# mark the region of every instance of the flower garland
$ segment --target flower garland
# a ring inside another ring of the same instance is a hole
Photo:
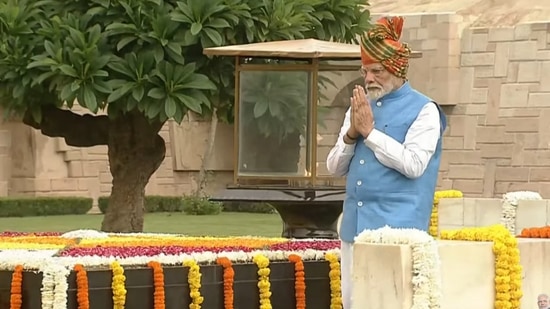
[[[433,309],[441,307],[442,291],[442,284],[440,270],[440,261],[437,241],[426,232],[415,229],[396,229],[386,226],[382,228],[374,230],[366,230],[359,234],[355,239],[355,243],[369,243],[380,244],[409,245],[412,250],[412,266],[413,304],[411,309]]]
[[[151,268],[152,268],[153,272],[154,292],[154,309],[165,309],[165,291],[164,284],[165,286],[163,269],[160,263],[155,261],[151,261],[146,265]]]
[[[14,270],[12,276],[10,294],[11,292],[10,301],[10,309],[21,309],[22,303],[22,291],[23,269],[23,265],[17,265]]]
[[[502,202],[502,206],[501,223],[509,230],[512,235],[516,235],[515,227],[517,206],[519,205],[519,200],[543,200],[540,194],[536,192],[528,191],[517,191],[515,192],[510,192],[503,195]]]
[[[234,293],[233,289],[235,272],[232,266],[232,262],[226,257],[218,257],[216,261],[217,264],[223,266],[223,275],[224,297],[224,309],[234,309]]]
[[[76,273],[77,300],[78,309],[90,309],[89,301],[88,282],[87,273],[82,264],[78,264],[73,267]]]
[[[439,230],[439,203],[441,199],[446,198],[462,198],[464,194],[460,191],[456,190],[444,190],[442,191],[436,191],[434,195],[433,207],[430,219],[430,223],[428,231],[429,235],[437,238]]]
[[[259,278],[258,285],[260,297],[260,305],[259,309],[272,309],[270,298],[272,294],[270,290],[271,285],[269,279],[270,271],[269,264],[270,262],[268,258],[262,254],[258,254],[253,257],[253,262],[257,265],[258,269],[257,273]]]
[[[200,267],[195,260],[189,259],[184,261],[183,266],[189,267],[188,276],[188,281],[190,292],[191,302],[189,305],[189,309],[200,309],[204,299],[201,295],[200,291],[201,285],[201,279],[202,275],[200,272]]]
[[[445,231],[441,231],[441,238],[451,240],[484,241],[492,241],[495,258],[495,309],[519,309],[521,297],[523,296],[522,289],[522,267],[520,263],[520,251],[519,253],[517,238],[512,235],[504,225],[498,224],[492,226],[484,227],[464,228],[459,230]]]
[[[550,238],[550,226],[546,226],[544,227],[524,228],[519,236],[519,237],[526,238]]]
[[[294,263],[295,271],[295,289],[296,305],[296,309],[306,309],[306,286],[305,279],[304,264],[300,255],[292,254],[288,257],[290,262]]]
[[[124,309],[126,299],[126,295],[127,291],[125,287],[125,282],[126,278],[124,274],[124,270],[122,266],[116,261],[115,261],[110,264],[112,270],[113,276],[112,281],[113,303],[113,309]]]
[[[326,253],[325,256],[325,260],[329,262],[329,270],[330,268],[329,275],[330,280],[331,300],[330,309],[342,309],[343,307],[342,299],[341,280],[341,272],[339,258],[335,253]]]
[[[68,277],[70,273],[70,268],[60,264],[55,260],[46,261],[37,269],[43,274],[41,294],[42,309],[67,309],[68,287]]]

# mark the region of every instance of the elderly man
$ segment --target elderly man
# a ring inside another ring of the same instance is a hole
[[[347,176],[346,193],[339,231],[342,243],[341,248],[342,285],[344,309],[351,309],[351,282],[352,248],[355,237],[364,229],[376,229],[387,225],[396,228],[414,228],[427,231],[429,224],[441,155],[441,139],[446,126],[446,117],[439,107],[433,100],[412,88],[406,77],[410,52],[407,45],[399,42],[403,25],[403,17],[393,17],[379,19],[372,29],[362,36],[361,45],[362,74],[366,87],[356,86],[337,141],[327,157],[327,168],[334,176]]]
[[[539,309],[548,309],[550,304],[549,303],[549,298],[547,294],[539,294],[537,298],[537,304]]]

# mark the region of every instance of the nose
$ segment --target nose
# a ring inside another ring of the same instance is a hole
[[[365,83],[368,84],[375,82],[375,77],[373,73],[369,71],[366,71],[364,77]]]

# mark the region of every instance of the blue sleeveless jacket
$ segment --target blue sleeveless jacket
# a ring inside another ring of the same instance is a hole
[[[396,228],[414,228],[427,231],[430,219],[440,163],[442,147],[442,141],[440,137],[435,151],[424,173],[419,178],[413,179],[407,177],[395,170],[381,164],[370,149],[364,143],[362,138],[358,139],[355,148],[355,152],[350,164],[346,182],[346,195],[340,230],[340,238],[347,242],[354,242],[354,237],[366,229],[376,229],[386,225]],[[431,99],[415,90],[406,82],[401,88],[379,99],[380,105],[375,102],[371,103],[374,116],[376,129],[392,137],[399,142],[403,143],[408,130],[422,109],[427,104],[433,104]],[[440,112],[441,136],[446,127],[446,118],[440,107],[436,104]]]

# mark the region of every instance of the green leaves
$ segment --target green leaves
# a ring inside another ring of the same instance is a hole
[[[186,42],[192,44],[198,41],[204,47],[220,46],[226,44],[226,37],[225,33],[237,25],[242,18],[250,18],[250,14],[245,10],[232,11],[232,7],[243,8],[247,9],[247,6],[241,3],[235,3],[235,1],[211,0],[187,0],[187,1],[177,1],[177,8],[172,12],[171,16],[172,20],[176,21],[189,28],[189,32],[186,36]],[[233,6],[227,4],[233,2]]]
[[[208,58],[201,53],[205,47],[288,39],[316,37],[321,39],[352,42],[358,34],[369,26],[369,13],[361,9],[364,0],[97,0],[5,0],[0,2],[0,103],[4,109],[21,111],[30,110],[39,120],[41,104],[73,107],[73,101],[95,113],[106,109],[111,116],[137,109],[152,119],[163,120],[173,118],[179,122],[190,111],[202,114],[210,113],[214,103],[222,121],[231,121],[234,91],[234,64],[232,59],[220,57]],[[281,115],[286,110],[270,98],[259,103],[253,110],[257,117],[268,115]]]

